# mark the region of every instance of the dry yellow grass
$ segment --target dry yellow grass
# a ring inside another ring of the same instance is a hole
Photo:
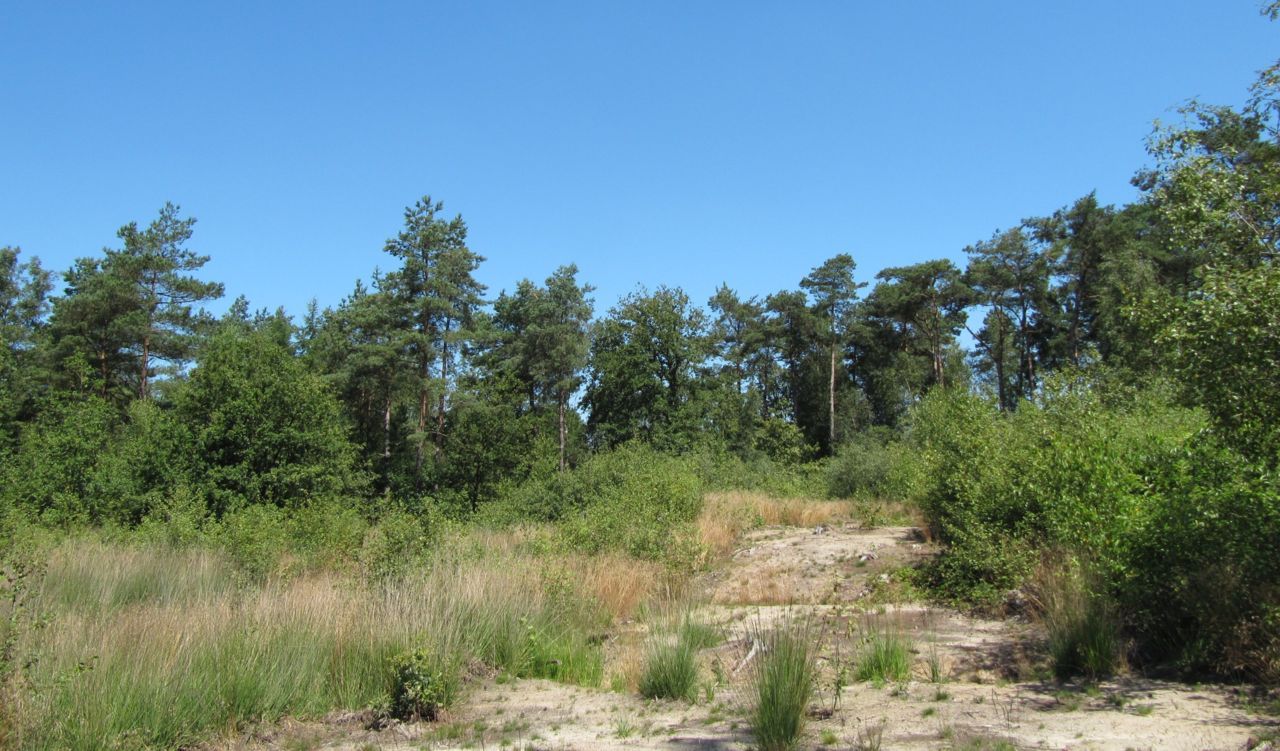
[[[789,499],[778,499],[762,493],[742,491],[707,493],[702,511],[697,520],[699,541],[713,558],[721,557],[729,552],[744,532],[753,527],[761,525],[810,527],[848,518],[853,508],[851,502],[793,498]]]

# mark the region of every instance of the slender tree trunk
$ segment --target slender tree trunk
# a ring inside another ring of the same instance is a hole
[[[1006,347],[1006,332],[1003,320],[998,327],[997,342],[998,351],[993,358],[996,366],[998,397],[1001,411],[1008,411],[1008,398],[1005,369]]]
[[[150,330],[143,337],[143,343],[141,361],[140,386],[140,398],[144,400],[147,399],[148,393],[149,352],[150,348]]]
[[[425,458],[425,438],[428,416],[430,392],[424,371],[424,380],[420,391],[419,398],[417,428],[418,438],[415,449],[415,485],[420,491],[422,469]]]
[[[392,400],[388,393],[385,402],[383,417],[383,441],[382,468],[384,491],[384,496],[390,497],[391,436],[391,430]]]
[[[835,404],[836,345],[833,340],[830,355],[829,384],[829,450],[834,454],[836,439]]]
[[[565,418],[566,400],[566,396],[565,392],[562,388],[559,392],[558,407],[559,449],[559,471],[564,472],[566,469],[566,422]]]
[[[945,387],[945,381],[943,355],[941,351],[942,327],[941,313],[938,306],[936,296],[932,296],[931,301],[931,308],[934,324],[930,336],[932,346],[933,366],[936,382],[941,387]]]
[[[445,417],[447,382],[448,350],[447,341],[442,341],[442,352],[440,372],[441,376],[441,387],[438,399],[437,424],[435,439],[435,453],[437,460],[442,456],[443,450],[444,427]],[[448,327],[446,323],[445,334],[447,335]]]

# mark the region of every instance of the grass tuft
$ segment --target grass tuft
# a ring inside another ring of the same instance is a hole
[[[895,628],[888,628],[880,621],[869,618],[864,628],[863,642],[855,672],[855,679],[859,681],[868,681],[880,684],[905,681],[910,678],[912,663],[911,653],[912,645],[910,639]]]
[[[806,623],[785,628],[779,628],[766,632],[757,631],[754,637],[760,645],[760,653],[754,663],[753,671],[755,698],[751,714],[752,727],[761,751],[783,751],[795,747],[803,730],[806,710],[814,691],[815,669],[815,650],[811,625]]]
[[[1110,603],[1105,595],[1096,591],[1096,585],[1076,561],[1055,558],[1041,565],[1034,579],[1035,597],[1042,621],[1048,634],[1048,645],[1055,676],[1060,679],[1079,675],[1094,680],[1114,674],[1123,666],[1123,647],[1118,625]]]

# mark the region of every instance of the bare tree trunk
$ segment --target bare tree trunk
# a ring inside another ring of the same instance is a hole
[[[830,354],[829,385],[829,450],[834,452],[836,439],[835,406],[835,395],[836,345],[833,341]]]
[[[392,401],[389,394],[386,399],[383,415],[383,462],[382,466],[383,472],[384,496],[390,496],[390,475],[391,441],[390,431],[392,410]]]
[[[443,452],[444,428],[445,418],[447,383],[447,371],[449,359],[447,340],[449,324],[446,319],[442,340],[440,374],[441,378],[441,387],[438,399],[437,422],[435,441],[435,455],[437,460],[441,459]]]
[[[144,335],[141,362],[140,387],[140,398],[144,400],[148,397],[148,382],[150,339],[150,332]]]
[[[1006,348],[1005,327],[1002,321],[998,330],[998,355],[993,357],[996,367],[999,407],[1000,411],[1007,411],[1008,401],[1005,367]]]
[[[566,394],[562,388],[559,393],[558,408],[559,448],[559,471],[564,472],[566,468],[566,431],[565,410]]]
[[[425,448],[424,443],[427,424],[430,392],[424,374],[424,380],[419,397],[417,428],[418,438],[415,449],[415,486],[421,489],[421,474],[425,456]]]

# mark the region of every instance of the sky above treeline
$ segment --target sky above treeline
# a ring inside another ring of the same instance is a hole
[[[1143,146],[1156,118],[1175,123],[1186,99],[1239,106],[1257,72],[1280,56],[1280,26],[1261,17],[1256,0],[885,2],[550,2],[3,3],[0,19],[0,245],[19,246],[57,272],[118,242],[114,232],[127,221],[150,222],[166,200],[199,220],[190,247],[213,258],[200,275],[226,284],[228,297],[210,308],[219,313],[235,295],[300,317],[309,298],[332,307],[378,267],[392,267],[382,244],[402,226],[403,208],[427,193],[468,222],[471,248],[487,258],[476,275],[493,296],[525,277],[540,281],[561,264],[576,263],[595,293],[599,315],[636,286],[678,285],[702,302],[723,282],[749,296],[793,288],[810,269],[839,252],[853,255],[866,282],[881,268],[946,256],[963,264],[963,248],[1029,216],[1047,214],[1094,189],[1105,204],[1134,200],[1130,179],[1148,160]]]

